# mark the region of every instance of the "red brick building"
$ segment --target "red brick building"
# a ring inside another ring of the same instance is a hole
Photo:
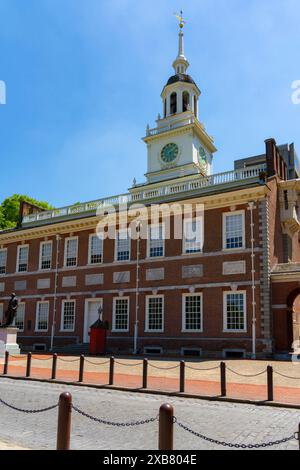
[[[22,204],[20,225],[14,229],[0,232],[0,318],[6,308],[11,292],[16,292],[20,302],[16,324],[19,329],[18,340],[23,349],[67,349],[77,351],[86,349],[89,342],[89,328],[97,319],[101,307],[104,320],[108,322],[108,351],[116,353],[131,352],[213,356],[217,355],[264,356],[277,352],[289,352],[294,341],[299,339],[299,316],[297,312],[297,297],[300,292],[300,257],[298,204],[300,188],[297,158],[293,145],[277,146],[273,139],[267,139],[263,155],[236,161],[234,171],[214,175],[211,170],[215,148],[213,140],[198,119],[199,88],[186,72],[189,65],[184,53],[183,34],[180,29],[178,55],[173,64],[175,74],[168,81],[162,92],[163,117],[158,116],[156,129],[147,128],[145,140],[148,153],[147,182],[133,185],[127,194],[45,212],[27,204]],[[181,238],[174,237],[174,216],[171,215],[170,236],[166,236],[166,221],[163,216],[147,226],[147,237],[135,239],[117,225],[117,237],[103,240],[96,235],[96,228],[100,219],[97,209],[108,210],[113,206],[118,212],[120,203],[127,204],[126,214],[134,204],[142,204],[147,207],[148,214],[143,213],[142,222],[147,220],[152,204],[176,204],[180,209],[186,204],[201,204],[205,209],[199,218],[194,213],[183,223],[187,229]],[[188,232],[201,227],[201,241],[191,241]]]

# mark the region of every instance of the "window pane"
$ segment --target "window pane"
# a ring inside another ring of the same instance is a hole
[[[66,266],[69,267],[76,266],[77,264],[77,244],[78,240],[76,239],[68,239],[66,245]]]
[[[130,258],[130,240],[128,231],[119,231],[117,234],[117,259],[118,261],[122,261],[129,260]]]
[[[0,274],[5,274],[6,272],[7,253],[7,251],[6,249],[2,249],[1,251],[0,249]]]
[[[185,297],[185,329],[188,330],[201,330],[201,296],[199,295],[191,295]]]
[[[18,327],[22,332],[24,329],[25,311],[25,304],[23,303],[18,305],[17,313],[15,321],[15,325],[17,329]]]
[[[128,299],[116,299],[115,301],[114,322],[114,329],[117,330],[127,330],[128,328],[128,306],[129,304]]]
[[[163,328],[163,298],[161,297],[157,297],[153,298],[149,298],[148,301],[148,330],[162,330]]]
[[[75,302],[71,301],[66,301],[68,302],[64,302],[63,313],[63,330],[73,330],[75,325]]]
[[[94,235],[90,237],[90,258],[89,262],[92,264],[102,263],[103,244],[103,240],[96,235]]]
[[[245,323],[244,300],[244,293],[234,293],[232,294],[227,294],[226,297],[226,329],[231,330],[245,330]]]
[[[47,331],[48,329],[48,321],[49,307],[49,303],[47,302],[40,302],[39,304],[38,302],[37,315],[37,330],[42,331]]]
[[[194,253],[202,251],[202,223],[201,219],[196,219],[198,220],[185,221],[184,228],[184,241],[185,253]]]
[[[49,269],[51,268],[52,250],[52,243],[50,242],[48,243],[42,243],[41,248],[41,269]]]
[[[3,304],[0,304],[0,324],[4,323],[3,322],[3,313],[4,309]]]
[[[243,247],[243,214],[236,214],[234,215],[226,215],[225,219],[226,223],[226,249],[239,248]]]
[[[149,240],[149,256],[152,257],[159,257],[164,256],[164,233],[163,225],[158,225],[160,226],[152,226],[150,227]]]
[[[18,261],[18,272],[23,272],[27,271],[28,265],[28,247],[26,246],[19,248]]]

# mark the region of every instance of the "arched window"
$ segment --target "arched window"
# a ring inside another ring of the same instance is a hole
[[[183,91],[182,100],[182,108],[183,112],[187,111],[188,109],[189,103],[190,105],[190,100],[189,93],[185,91],[184,93]]]
[[[194,113],[197,118],[198,113],[197,104],[197,98],[198,97],[194,96]]]
[[[167,102],[165,98],[164,103],[164,118],[166,118],[167,110]]]
[[[173,92],[170,97],[170,114],[175,114],[177,111],[177,94],[174,92]]]

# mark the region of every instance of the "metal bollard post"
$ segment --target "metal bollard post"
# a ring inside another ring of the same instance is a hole
[[[185,361],[183,360],[181,361],[180,362],[180,393],[184,393],[185,391]]]
[[[57,363],[57,354],[55,353],[53,354],[52,367],[52,372],[51,379],[54,380],[56,379]]]
[[[226,397],[226,364],[225,362],[221,362],[220,365],[220,370],[221,388],[221,395],[222,397]]]
[[[27,355],[27,362],[26,373],[26,377],[29,378],[31,374],[31,368],[32,354],[30,351]]]
[[[58,423],[57,432],[57,445],[56,450],[70,450],[71,423],[72,407],[72,395],[67,392],[60,394],[59,401]]]
[[[113,385],[114,381],[114,357],[111,357],[110,359],[109,376],[109,385]]]
[[[84,374],[84,359],[85,361],[84,355],[81,355],[80,358],[79,376],[78,382],[83,382]]]
[[[149,360],[145,359],[143,361],[143,381],[142,388],[145,389],[147,388],[148,380],[148,361]]]
[[[9,352],[7,350],[5,353],[5,359],[3,371],[3,375],[7,375],[8,373],[9,356]]]
[[[267,385],[268,401],[273,401],[273,368],[272,366],[268,366],[267,369]]]
[[[168,404],[164,404],[160,407],[159,414],[159,450],[164,451],[173,450],[173,438],[174,416],[174,410],[172,405]]]

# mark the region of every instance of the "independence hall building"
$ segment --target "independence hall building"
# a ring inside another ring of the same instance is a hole
[[[90,326],[99,318],[99,311],[107,325],[107,352],[117,354],[137,352],[142,354],[189,355],[208,357],[262,357],[290,353],[299,339],[300,249],[299,236],[300,224],[299,203],[300,185],[298,161],[293,145],[277,145],[274,139],[268,139],[262,146],[262,154],[236,161],[232,171],[215,175],[212,171],[212,160],[217,147],[198,118],[200,90],[187,71],[189,64],[184,54],[183,33],[180,27],[178,54],[173,64],[174,72],[162,90],[162,115],[158,115],[155,128],[147,127],[144,141],[147,147],[148,163],[145,184],[133,183],[128,193],[72,206],[46,211],[26,203],[21,204],[19,227],[0,232],[0,317],[4,315],[11,293],[15,291],[20,301],[15,325],[19,328],[18,341],[22,349],[82,352],[88,350]],[[193,214],[185,221],[182,239],[174,237],[172,216],[170,237],[166,236],[165,222],[162,217],[155,223],[149,223],[146,237],[132,237],[127,228],[117,228],[116,237],[103,239],[96,234],[100,210],[103,214],[114,206],[118,212],[120,203],[124,205],[140,204],[150,209],[153,204],[203,205],[203,214],[196,219]],[[201,226],[201,240],[192,241],[188,233]]]

